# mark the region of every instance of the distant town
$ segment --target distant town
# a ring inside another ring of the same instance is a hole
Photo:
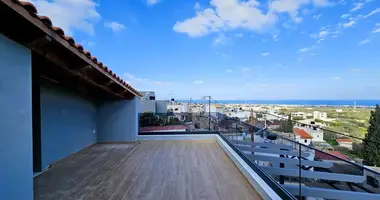
[[[306,145],[313,145],[315,148],[332,152],[341,155],[360,160],[360,142],[344,135],[363,139],[369,125],[368,120],[373,107],[363,106],[313,106],[291,105],[266,105],[244,104],[220,104],[210,101],[210,103],[206,100],[202,103],[180,102],[173,100],[155,100],[155,96],[154,92],[146,92],[140,102],[140,113],[152,113],[163,116],[170,114],[175,117],[175,120],[154,125],[160,125],[156,131],[171,129],[171,131],[193,131],[206,130],[210,128],[226,131],[237,124],[227,124],[223,120],[225,117],[238,120],[240,122],[249,123],[250,117],[253,116],[257,125],[259,123],[264,124],[271,132],[276,132]],[[248,128],[240,125],[239,126],[242,136],[247,135],[245,139],[250,140],[249,132]],[[289,119],[293,122],[290,127],[283,124]],[[142,131],[155,131],[153,128],[147,129],[146,128]],[[161,125],[170,125],[165,127]]]

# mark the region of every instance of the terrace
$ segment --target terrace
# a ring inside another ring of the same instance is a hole
[[[139,134],[138,99],[142,95],[106,67],[58,27],[53,27],[49,17],[40,16],[32,4],[15,0],[0,0],[0,19],[7,19],[0,27],[0,100],[1,113],[0,136],[0,164],[3,168],[0,172],[0,199],[30,200],[35,199],[202,199],[293,199],[297,198],[356,199],[379,199],[379,173],[371,169],[291,140],[281,135],[278,130],[269,130],[265,123],[258,123],[254,126],[218,113],[213,114],[191,115],[187,113],[177,113],[169,116],[171,123],[183,127],[170,132],[164,128],[148,128]],[[246,137],[245,133],[253,132],[251,138]]]
[[[218,145],[216,140],[191,140],[190,141],[182,140],[170,141],[166,140],[146,141],[130,144],[98,144],[85,149],[62,160],[53,165],[51,169],[34,179],[36,200],[57,199],[158,199],[166,200],[191,199],[262,199],[262,198]]]

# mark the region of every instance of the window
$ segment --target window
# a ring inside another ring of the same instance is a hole
[[[307,143],[307,140],[305,140],[305,143]]]
[[[377,180],[373,177],[371,176],[367,176],[367,184],[370,185],[375,188],[379,188],[379,180]]]

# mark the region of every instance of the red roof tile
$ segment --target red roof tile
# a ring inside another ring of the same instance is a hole
[[[173,131],[177,130],[180,131],[178,130],[188,129],[188,127],[184,125],[168,125],[166,126],[155,126],[145,127],[141,127],[139,131],[142,132],[147,132],[164,131]]]
[[[352,143],[352,139],[336,139],[336,142],[340,143],[344,142],[342,143]]]
[[[303,129],[295,128],[293,130],[295,134],[299,135],[301,137],[299,138],[306,139],[312,139],[313,137],[304,130]]]
[[[323,153],[319,151],[316,151],[315,156],[317,159],[322,160],[340,160],[334,157],[332,157],[335,156],[344,160],[345,160],[349,161],[350,159],[345,155],[339,151],[330,151]],[[334,155],[332,156],[329,155]]]
[[[75,42],[73,38],[65,35],[64,30],[59,27],[56,27],[52,26],[52,21],[46,16],[40,16],[38,15],[38,11],[35,6],[31,3],[17,0],[11,0],[14,2],[20,5],[26,10],[34,17],[35,17],[41,21],[49,28],[55,31],[58,35],[64,39],[81,52],[87,56],[90,57],[93,62],[98,65],[106,71],[109,74],[121,80],[121,78],[119,77],[110,70],[106,69],[103,68],[103,64],[98,62],[97,58],[95,57],[91,57],[91,55],[89,52],[84,50],[82,45],[78,44],[75,44]],[[143,96],[142,94],[129,85],[124,81],[118,81],[137,95],[141,97]]]

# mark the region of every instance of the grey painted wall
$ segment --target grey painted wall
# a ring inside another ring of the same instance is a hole
[[[139,100],[139,113],[149,112],[156,113],[156,105],[155,100]]]
[[[41,126],[42,160],[42,168],[46,167],[54,162],[97,142],[96,127],[96,106],[90,101],[80,96],[79,94],[67,91],[51,86],[41,87]]]
[[[168,107],[167,109],[168,105],[169,101],[167,100],[156,100],[156,113],[167,113],[168,109]]]
[[[0,199],[9,200],[17,199],[28,200],[33,199],[33,175],[32,144],[32,123],[31,70],[31,52],[26,48],[7,38],[0,34],[0,186]]]
[[[139,101],[137,97],[132,100],[126,100],[114,101],[106,102],[99,106],[98,111],[98,124],[97,128],[98,132],[98,142],[129,142],[137,140],[138,128],[138,111]]]

